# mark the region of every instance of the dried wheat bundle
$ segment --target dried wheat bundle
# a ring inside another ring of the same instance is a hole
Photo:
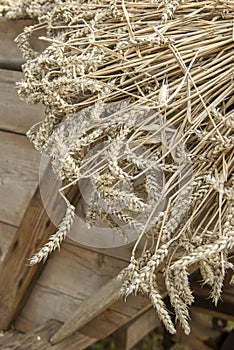
[[[29,16],[38,19],[38,24],[26,28],[16,40],[27,62],[23,66],[24,80],[18,84],[19,95],[29,103],[41,103],[45,104],[45,121],[29,129],[28,136],[38,151],[51,155],[53,170],[59,178],[73,185],[84,178],[89,180],[94,189],[86,210],[85,219],[91,228],[101,222],[116,230],[127,240],[126,232],[133,231],[137,236],[130,263],[120,276],[124,278],[121,294],[126,298],[129,294],[141,292],[149,297],[163,323],[172,334],[176,331],[160,294],[157,282],[157,271],[162,271],[169,296],[177,318],[186,333],[190,332],[188,307],[194,301],[189,282],[189,274],[192,268],[199,267],[204,282],[211,287],[211,298],[216,304],[220,298],[226,269],[234,267],[228,260],[228,254],[234,245],[234,132],[234,96],[233,92],[234,56],[233,1],[126,1],[122,0],[106,1],[37,1],[27,0],[19,7],[4,8],[3,13],[10,18]],[[46,258],[49,252],[60,246],[61,241],[66,235],[72,222],[75,208],[68,203],[67,213],[56,234],[31,260],[31,264]],[[48,45],[43,52],[35,52],[30,45],[30,35],[44,28],[46,35],[40,38]],[[141,242],[146,243],[138,256],[136,252]],[[105,201],[105,211],[102,205]]]

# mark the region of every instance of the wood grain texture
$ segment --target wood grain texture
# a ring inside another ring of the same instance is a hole
[[[115,257],[124,261],[129,262],[131,257],[131,253],[134,245],[134,242],[133,242],[126,245],[112,248],[105,248],[89,247],[90,250],[95,251],[104,255]],[[77,243],[71,239],[68,237],[67,243],[69,243],[75,246],[79,246],[81,247],[83,246],[81,244]],[[144,243],[140,242],[138,247],[136,250],[136,254],[140,253],[142,251],[144,244]],[[83,247],[86,248],[84,245]]]
[[[51,318],[55,318],[61,321],[66,322],[83,301],[90,295],[95,295],[95,291],[119,272],[122,268],[126,266],[126,262],[109,256],[103,256],[99,253],[81,247],[73,246],[65,241],[60,252],[55,252],[48,262],[46,266],[34,287],[31,295],[15,324],[16,329],[23,331],[30,331],[41,323],[45,322]],[[141,296],[129,296],[127,303],[120,300],[80,330],[79,333],[92,338],[102,338],[112,333],[119,327],[127,322],[136,315],[149,304],[148,300]]]
[[[27,259],[42,245],[47,241],[48,237],[56,231],[56,227],[52,223],[49,218],[42,202],[40,194],[40,186],[38,186],[32,198],[18,229],[0,266],[0,329],[7,329],[18,314],[30,293],[34,283],[43,268],[43,264],[38,264],[32,267],[26,266]],[[54,177],[50,176],[51,172],[46,172],[43,177],[42,182],[46,183],[46,187],[48,190],[48,195],[51,200],[51,205],[55,205],[58,195],[54,187]],[[55,206],[54,209],[61,218],[64,216],[65,208],[63,207]]]
[[[33,193],[35,190],[38,183],[38,179],[40,156],[26,138],[25,136],[0,131],[0,157],[1,161],[0,174],[0,198],[5,199],[0,202],[0,221],[16,226],[18,226],[21,220]]]
[[[114,258],[92,251],[87,248],[69,245],[65,240],[61,248],[61,252],[56,251],[48,263],[46,268],[38,281],[39,284],[45,287],[49,287],[55,289],[59,292],[82,300],[92,295],[96,290],[100,288],[112,278],[120,272],[123,268],[127,266],[127,263],[121,260]],[[73,283],[77,280],[77,284]]]
[[[133,303],[131,306],[127,306],[122,300],[117,300],[121,283],[116,277],[109,282],[94,293],[93,295],[82,302],[61,329],[52,337],[51,341],[56,343],[64,339],[77,330],[82,333],[88,334],[93,337],[98,337],[98,334],[92,331],[96,329],[100,336],[105,337],[137,315],[150,305],[149,299],[142,297],[137,297],[131,296],[135,299],[132,299]],[[161,274],[158,274],[158,284],[161,288],[161,292],[165,295],[165,287],[162,281]],[[104,323],[106,327],[102,327]]]
[[[37,326],[42,322],[55,318],[63,322],[67,321],[72,317],[74,310],[78,309],[82,301],[92,295],[95,296],[96,290],[115,276],[128,264],[125,261],[86,249],[82,247],[71,245],[70,240],[66,240],[62,245],[61,252],[55,252],[48,262],[46,266],[34,287],[31,295],[15,324],[15,328],[25,331]],[[119,300],[97,317],[81,328],[78,332],[93,338],[102,338],[112,333],[117,329],[144,310],[150,303],[148,299],[140,295],[138,297],[130,296],[125,304],[124,300]]]
[[[121,327],[132,319],[136,317],[141,313],[148,308],[150,303],[149,299],[140,295],[130,295],[126,302],[124,300],[120,299],[108,309],[106,310],[96,318],[91,321],[79,330],[80,333],[96,338],[104,338],[115,331],[120,327]]]
[[[70,337],[59,343],[54,345],[47,349],[48,350],[83,350],[85,349],[96,342],[99,339],[94,339],[79,333],[80,332],[77,332]]]
[[[25,331],[37,326],[42,322],[45,322],[51,318],[55,318],[63,322],[66,322],[83,300],[95,293],[96,290],[115,276],[128,264],[125,261],[86,249],[82,247],[71,245],[70,240],[65,240],[61,248],[61,252],[55,252],[48,262],[37,282],[30,297],[15,324],[15,328]],[[97,334],[104,336],[108,333],[112,333],[117,327],[127,321],[140,312],[149,301],[141,296],[129,296],[127,303],[120,300],[109,309],[88,325],[82,328],[82,333],[88,335],[92,334],[92,337],[97,337]]]
[[[108,308],[117,301],[122,282],[116,277],[115,277],[99,289],[90,297],[83,301],[69,320],[52,336],[51,341],[53,343],[57,343],[67,338],[97,316]]]
[[[38,328],[34,331],[29,332],[25,334],[20,333],[16,331],[11,331],[7,332],[0,338],[0,342],[1,350],[57,350],[81,350],[94,343],[97,339],[92,339],[88,337],[81,334],[77,333],[67,340],[63,342],[58,345],[52,346],[49,340],[51,336],[62,324],[58,321],[54,320],[50,320]]]
[[[50,346],[48,340],[51,335],[60,327],[61,323],[55,320],[51,320],[42,326],[34,332],[30,332],[26,334],[22,334],[15,332],[12,334],[6,335],[0,339],[1,350],[10,350],[8,349],[17,350],[47,350]]]
[[[43,267],[40,264],[33,267],[26,266],[26,259],[32,255],[34,251],[38,248],[38,244],[44,242],[46,238],[56,230],[51,224],[48,224],[48,218],[44,217],[40,224],[37,220],[35,210],[31,209],[26,212],[25,221],[23,220],[14,238],[5,257],[0,266],[0,329],[8,329],[17,316],[20,309],[21,309],[33,287],[34,282]],[[32,233],[36,231],[36,236]],[[34,200],[36,199],[34,195]]]
[[[43,119],[43,110],[44,110],[42,105],[28,105],[25,101],[21,100],[18,95],[15,83],[21,81],[23,77],[23,73],[9,70],[0,69],[0,129],[11,131],[19,133],[25,133],[30,127],[38,122]]]
[[[4,258],[10,245],[11,241],[13,238],[17,230],[17,227],[7,224],[0,222],[0,263]]]
[[[113,276],[117,275],[120,270],[126,266],[126,263],[121,260],[106,256],[96,252],[91,251],[87,249],[69,244],[65,240],[61,248],[61,252],[55,252],[49,260],[46,267],[42,273],[35,286],[30,297],[15,324],[16,328],[25,331],[25,324],[24,320],[29,320],[32,327],[37,327],[40,323],[45,322],[52,318],[55,318],[63,322],[67,321],[74,311],[80,304],[85,299],[95,293],[95,291],[110,280]]]
[[[151,307],[149,309],[124,326],[117,330],[114,335],[115,344],[117,349],[126,350],[130,350],[134,346],[145,336],[152,331],[157,327],[160,326],[160,322],[156,314],[156,310]]]

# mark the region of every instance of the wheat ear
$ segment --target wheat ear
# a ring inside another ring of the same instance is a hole
[[[70,230],[71,227],[74,219],[75,212],[75,208],[74,206],[70,204],[68,200],[66,200],[67,208],[65,215],[63,219],[59,225],[56,233],[50,236],[49,241],[36,253],[29,259],[29,265],[31,266],[37,263],[39,263],[42,259],[44,263],[45,262],[49,254],[51,253],[56,249],[60,249],[60,245]]]

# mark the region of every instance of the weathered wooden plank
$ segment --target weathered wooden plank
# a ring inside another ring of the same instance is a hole
[[[13,71],[0,69],[0,108],[1,112],[0,121],[0,129],[5,130],[11,131],[19,133],[25,133],[30,127],[38,122],[43,119],[43,106],[39,105],[30,105],[20,99],[17,93],[15,83],[21,81],[24,75],[20,72]]]
[[[133,295],[129,296],[126,302],[124,300],[120,299],[108,309],[106,310],[96,318],[91,321],[79,330],[80,333],[96,338],[104,338],[115,331],[120,327],[121,327],[132,319],[136,317],[143,312],[149,307],[150,303],[149,299],[139,294],[138,296]]]
[[[56,227],[51,222],[44,208],[40,194],[40,186],[38,186],[31,200],[27,210],[4,259],[0,266],[0,329],[7,329],[15,318],[22,307],[31,291],[34,282],[37,278],[43,268],[43,264],[38,264],[32,267],[26,266],[26,260],[43,244],[47,241],[48,237],[56,231]],[[42,182],[46,183],[46,187],[48,190],[48,195],[51,200],[51,205],[56,205],[56,200],[59,194],[55,190],[55,185],[54,178],[48,170],[43,177]],[[57,215],[62,218],[64,214],[65,208],[59,205],[53,208]]]
[[[48,350],[80,350],[87,349],[87,347],[95,343],[97,340],[84,335],[77,332],[70,337],[59,343],[54,345],[47,349]]]
[[[100,253],[107,256],[115,257],[124,261],[129,262],[131,257],[131,253],[134,245],[134,242],[125,245],[112,248],[105,248],[89,247],[90,250]],[[75,246],[79,246],[82,247],[82,245],[81,245],[78,243],[69,238],[69,235],[68,238],[67,242],[69,245],[69,243]],[[144,244],[144,242],[140,242],[138,247],[136,250],[136,254],[137,256],[138,252],[142,251]],[[86,248],[88,247],[83,246]]]
[[[17,320],[15,324],[16,329],[23,331],[29,331],[51,318],[54,317],[64,322],[69,318],[75,308],[79,305],[81,301],[114,275],[118,273],[126,264],[125,262],[93,251],[89,251],[83,247],[75,246],[71,246],[70,239],[63,244],[61,253],[55,253],[54,258],[49,261],[30,297],[21,315]],[[132,316],[140,311],[148,301],[144,298],[140,296],[129,296],[127,303],[118,301],[110,310],[106,311],[96,319],[81,329],[81,333],[94,337],[104,337],[109,334],[120,325],[129,320]],[[74,277],[79,273],[79,281]]]
[[[41,286],[37,283],[34,288],[30,297],[20,315],[15,322],[15,329],[22,331],[30,331],[48,320],[52,317],[65,323],[73,313],[79,306],[82,301],[80,298],[75,298],[51,288]],[[95,319],[80,329],[79,333],[95,338],[103,338],[112,333],[118,328],[143,311],[149,304],[149,300],[140,295],[136,296],[130,296],[126,302],[120,300]],[[82,288],[82,280],[80,284],[78,279],[73,283],[76,284],[78,291]],[[65,276],[61,283],[66,283]]]
[[[15,325],[16,329],[23,331],[30,330],[42,322],[45,322],[52,317],[64,322],[69,319],[73,312],[86,297],[94,293],[97,288],[110,278],[111,274],[114,275],[126,264],[122,261],[106,256],[100,259],[99,254],[77,247],[67,249],[68,244],[64,241],[61,253],[55,253],[52,259],[49,260],[47,265],[34,288],[30,297]],[[130,296],[125,304],[121,299],[108,310],[80,330],[81,333],[94,338],[104,337],[111,333],[117,328],[139,313],[145,306],[149,304],[149,301],[141,296]]]
[[[3,337],[0,341],[1,349],[6,350],[12,349],[13,350],[30,350],[34,349],[43,350],[47,350],[50,345],[48,341],[50,336],[61,326],[60,322],[53,320],[48,322],[42,326],[34,332],[30,332],[26,334],[21,334],[19,333],[7,338]]]
[[[45,322],[52,317],[64,322],[67,321],[74,311],[84,299],[91,295],[112,277],[118,274],[119,271],[126,266],[126,262],[77,246],[73,246],[69,243],[65,241],[62,246],[61,252],[55,252],[52,259],[49,260],[46,267],[40,277],[28,301],[15,325],[17,329],[25,331],[25,320],[28,320],[29,325],[36,326],[42,322]],[[141,296],[136,297],[130,296],[127,302],[119,301],[111,307],[111,310],[101,316],[96,320],[92,321],[92,325],[83,328],[81,332],[89,336],[91,331],[92,337],[97,337],[97,333],[101,334],[105,336],[106,332],[113,333],[113,326],[121,325],[139,312],[145,305],[148,301]]]
[[[114,335],[115,344],[117,349],[126,350],[130,350],[134,346],[145,336],[150,332],[154,330],[156,327],[160,326],[160,322],[156,314],[156,311],[152,307],[116,331]]]
[[[25,26],[28,26],[37,23],[33,20],[27,19],[9,20],[5,18],[0,18],[0,57],[6,59],[17,59],[22,60],[22,56],[21,52],[18,48],[14,40],[23,30]],[[36,50],[40,50],[45,47],[45,43],[37,39],[38,33],[33,33],[32,38],[33,48]],[[42,34],[42,32],[38,34]]]
[[[36,152],[25,136],[0,131],[0,157],[1,161],[0,174],[0,198],[5,199],[0,202],[0,221],[16,226],[18,226],[20,222],[35,189],[37,185],[38,181],[40,154]]]
[[[34,282],[43,267],[38,265],[31,268],[26,265],[26,260],[35,250],[38,246],[38,242],[43,243],[47,237],[55,231],[54,226],[49,221],[47,216],[37,218],[37,214],[34,207],[30,206],[26,213],[25,218],[22,222],[11,244],[5,257],[0,266],[0,329],[6,329],[11,325],[12,321],[16,318],[18,313],[30,292]],[[39,192],[37,191],[34,197],[35,204],[38,199]],[[36,235],[31,234],[36,231]]]
[[[8,349],[17,350],[73,350],[71,349],[81,350],[94,343],[97,340],[88,337],[81,334],[77,333],[70,339],[69,339],[64,342],[54,346],[49,342],[49,339],[56,330],[61,326],[61,322],[54,320],[50,320],[44,324],[34,331],[29,332],[25,334],[20,333],[15,331],[14,332],[10,331],[5,333],[0,339],[0,345],[2,350],[10,350]]]
[[[7,224],[0,222],[0,263],[4,258],[7,251],[10,245],[10,243],[16,233],[17,227]]]
[[[66,322],[72,314],[75,309],[80,305],[81,301],[91,295],[112,277],[116,275],[120,270],[126,266],[126,262],[94,252],[78,246],[73,246],[65,240],[62,246],[61,253],[55,252],[53,258],[49,260],[46,267],[40,277],[28,301],[15,325],[17,329],[23,330],[28,320],[28,326],[36,322],[35,326],[41,322],[45,322],[53,316],[61,321]],[[80,333],[96,338],[99,336],[103,337],[111,333],[117,328],[125,323],[140,312],[149,305],[149,300],[139,295],[138,297],[130,296],[126,302],[120,300],[99,316],[88,324],[80,329]]]
[[[55,289],[59,292],[82,300],[90,296],[98,289],[121,271],[128,264],[121,260],[114,258],[92,251],[87,248],[83,248],[78,246],[73,246],[65,240],[62,244],[61,248],[61,252],[55,252],[48,263],[46,268],[38,281],[38,284],[50,288]],[[73,282],[77,280],[77,284]]]
[[[121,280],[115,277],[103,286],[98,290],[90,297],[83,301],[69,320],[60,328],[56,334],[52,336],[51,341],[53,343],[57,343],[65,339],[71,335],[83,326],[96,317],[106,309],[117,301],[121,285]]]
[[[69,318],[73,310],[77,308],[81,301],[78,299],[59,293],[55,290],[44,288],[37,284],[34,289],[30,298],[31,301],[27,303],[28,314],[23,316],[21,315],[17,320],[14,328],[26,331],[32,331],[33,328],[38,327],[38,313],[39,313],[39,318],[41,322],[45,322],[52,316],[57,319],[61,319],[65,320]],[[149,301],[141,296],[130,296],[127,303],[119,301],[109,309],[108,309],[98,317],[92,321],[73,335],[60,343],[57,344],[59,349],[66,349],[66,344],[72,344],[75,338],[80,346],[80,344],[82,335],[90,342],[87,346],[99,339],[103,338],[112,333],[117,329],[139,313],[139,310],[143,310],[149,305]],[[132,314],[128,309],[128,316],[120,312],[126,307],[129,308],[134,302],[136,307],[132,307]],[[81,348],[77,347],[73,348],[77,350]],[[25,317],[31,318],[28,321]],[[34,323],[37,318],[37,324]],[[50,313],[46,310],[49,309]],[[90,338],[93,339],[91,342]]]
[[[82,302],[74,313],[70,318],[52,338],[51,342],[56,343],[64,339],[77,330],[81,332],[86,332],[88,329],[95,329],[95,317],[99,320],[105,320],[105,316],[102,316],[106,313],[107,317],[106,321],[114,319],[107,313],[119,310],[125,303],[121,300],[117,300],[121,283],[116,277],[102,287],[90,297]],[[127,315],[121,311],[120,313],[120,319],[117,318],[112,326],[112,332],[140,313],[138,309],[132,308]],[[147,298],[142,298],[141,301],[140,307],[141,313],[150,303]],[[158,274],[158,283],[161,289],[161,293],[165,296],[165,288],[160,274]],[[101,335],[109,335],[111,332],[107,324],[107,332]],[[92,333],[88,333],[89,335],[96,336],[96,334],[91,330]],[[135,298],[136,305],[140,301]],[[87,326],[87,329],[83,329]]]
[[[79,333],[95,338],[100,339],[102,339],[113,333],[114,331],[123,325],[135,316],[130,317],[116,311],[116,306],[115,309],[112,306],[108,309],[107,309],[83,327],[79,329]]]
[[[72,312],[79,304],[83,299],[92,294],[94,290],[98,288],[121,270],[127,263],[118,259],[113,259],[109,256],[98,253],[90,252],[83,247],[72,245],[70,240],[66,240],[63,244],[61,252],[56,252],[53,258],[48,263],[32,293],[32,294],[23,311],[21,316],[16,322],[15,326],[22,331],[28,331],[51,318],[55,317],[64,322],[68,319]],[[142,301],[139,295],[136,301],[135,297],[129,297],[127,303],[120,302],[113,306],[113,312],[118,311],[130,318],[133,312],[136,313],[140,311],[142,306]],[[0,242],[7,247],[3,249],[4,255],[7,249],[17,228],[5,224],[0,224]],[[83,331],[89,333],[91,328],[94,334],[99,331],[99,327],[103,333],[103,337],[110,323],[105,315],[98,321],[95,320],[92,327],[84,327]],[[77,273],[80,280],[76,280]],[[9,230],[9,236],[5,235]]]
[[[75,308],[79,306],[82,301],[78,296],[78,298],[72,297],[66,294],[59,292],[55,289],[44,287],[36,283],[26,304],[19,316],[14,322],[14,326],[17,330],[25,332],[31,331],[52,318],[64,322],[69,319],[69,315],[71,315]],[[65,283],[65,281],[61,281],[61,283]],[[77,286],[79,283],[77,280]]]
[[[52,317],[58,318],[61,321],[65,322],[82,300],[93,294],[96,289],[100,288],[103,284],[108,282],[113,276],[117,275],[119,271],[127,265],[124,261],[111,257],[77,246],[73,246],[65,240],[62,245],[61,252],[55,252],[52,259],[48,261],[47,265],[34,288],[31,296],[21,313],[21,319],[16,322],[16,329],[26,330],[22,327],[23,319],[27,319],[38,324],[45,322]],[[120,303],[114,310],[121,312],[129,318],[133,312],[137,313],[141,307],[141,302],[130,297],[127,303]]]

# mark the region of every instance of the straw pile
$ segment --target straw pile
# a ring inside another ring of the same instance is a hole
[[[23,65],[24,81],[18,83],[18,94],[29,103],[44,103],[46,119],[29,130],[28,136],[38,150],[51,155],[53,168],[57,176],[68,184],[77,184],[81,178],[89,179],[95,189],[86,211],[85,221],[92,227],[104,223],[116,230],[127,240],[126,230],[134,231],[138,238],[133,249],[130,263],[120,276],[124,278],[121,293],[124,297],[141,292],[149,297],[168,331],[174,334],[175,328],[160,295],[157,284],[157,271],[162,270],[168,293],[177,318],[187,335],[190,331],[188,307],[194,300],[189,283],[190,268],[199,267],[204,283],[211,287],[210,296],[216,304],[220,298],[225,271],[233,266],[227,259],[234,242],[234,133],[234,99],[233,90],[234,56],[233,1],[144,1],[126,1],[122,0],[106,1],[27,1],[20,6],[11,8],[4,7],[3,12],[8,18],[29,17],[38,18],[38,24],[27,28],[16,40],[27,62]],[[41,261],[52,251],[59,246],[72,224],[75,208],[66,199],[68,209],[58,231],[42,249],[32,257],[31,264]],[[36,52],[30,47],[30,35],[40,29],[45,29],[46,34],[42,39],[49,45],[42,53]],[[139,257],[135,249],[144,241],[144,246]],[[106,210],[102,208],[100,201],[105,202]]]

